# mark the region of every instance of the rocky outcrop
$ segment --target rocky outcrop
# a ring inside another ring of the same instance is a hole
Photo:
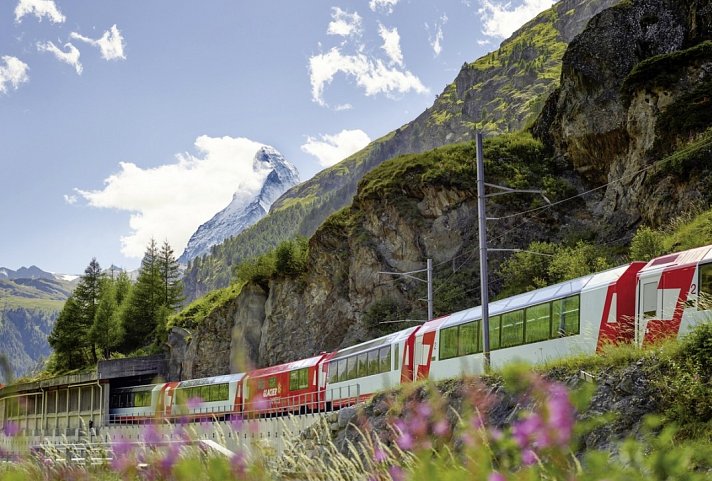
[[[674,179],[664,176],[651,185],[649,167],[679,146],[679,140],[686,140],[700,132],[692,129],[671,136],[659,125],[667,110],[697,86],[710,82],[712,56],[700,52],[699,44],[712,38],[712,6],[704,1],[632,0],[606,10],[592,19],[583,33],[573,40],[564,56],[560,89],[550,98],[533,130],[592,185],[611,183],[596,211],[615,234],[623,234],[641,221],[658,224],[684,210],[698,196],[695,182],[682,188]],[[666,198],[664,205],[654,199]]]

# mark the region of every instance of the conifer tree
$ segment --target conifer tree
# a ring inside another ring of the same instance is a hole
[[[163,284],[163,294],[162,305],[172,311],[179,307],[184,300],[180,269],[173,250],[167,241],[164,242],[159,253],[159,260],[162,284]]]
[[[118,347],[122,340],[122,328],[120,318],[118,317],[117,288],[118,281],[110,279],[104,279],[102,283],[101,294],[94,321],[89,334],[91,340],[100,351],[104,359],[108,359],[114,349]]]
[[[160,268],[159,251],[155,240],[151,239],[143,258],[136,283],[131,290],[127,302],[127,307],[123,310],[122,321],[124,335],[123,352],[130,352],[151,342],[156,328],[158,312],[162,304],[163,294],[163,287]]]
[[[58,317],[54,327],[48,338],[48,342],[55,352],[56,362],[56,366],[58,370],[69,370],[79,368],[85,364],[84,349],[82,345],[78,340],[78,335],[81,331],[81,308],[74,295],[71,295],[65,303],[63,308]]]
[[[91,355],[91,362],[96,363],[98,359],[95,345],[91,340],[89,334],[95,318],[101,294],[101,288],[104,277],[99,264],[95,258],[93,258],[85,270],[73,294],[79,308],[79,328],[76,332],[77,342],[84,347],[89,348]]]

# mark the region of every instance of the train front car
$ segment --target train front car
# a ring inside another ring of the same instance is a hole
[[[179,383],[175,391],[171,413],[171,417],[191,420],[196,419],[224,419],[230,415],[241,415],[244,372],[232,374],[183,381]]]
[[[401,331],[337,351],[328,363],[328,379],[326,389],[326,401],[334,408],[353,404],[358,401],[368,398],[376,392],[398,385],[402,380],[402,372],[406,371],[406,380],[413,380],[409,370],[412,365],[412,354],[413,346],[411,340],[418,327],[413,327],[408,329]]]
[[[170,384],[166,383],[126,387],[113,389],[110,394],[109,415],[109,424],[136,424],[150,422],[156,418],[156,416],[161,414],[164,404],[164,393],[166,389]]]
[[[639,345],[646,345],[671,337],[682,337],[698,324],[712,320],[712,246],[706,246],[678,253],[662,256],[652,260],[638,273],[636,304],[636,317],[637,325],[636,340]]]
[[[631,342],[633,337],[634,304],[630,300],[635,289],[635,275],[643,267],[644,263],[633,263],[490,303],[489,308],[489,332],[492,367],[499,367],[515,359],[537,363],[574,354],[593,354],[607,342]],[[483,373],[483,342],[480,306],[427,322],[415,335],[415,363],[418,378],[444,379],[464,375]]]
[[[244,416],[249,417],[255,417],[278,414],[315,412],[324,409],[324,389],[320,381],[320,373],[323,364],[332,354],[322,354],[315,357],[256,370],[249,372],[244,382]]]

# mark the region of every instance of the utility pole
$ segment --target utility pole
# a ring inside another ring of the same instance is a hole
[[[480,268],[481,300],[484,368],[485,372],[489,372],[491,363],[490,356],[489,320],[488,269],[488,265],[485,198],[486,199],[484,176],[483,143],[482,133],[478,132],[476,136],[477,185],[479,238]]]
[[[382,274],[400,276],[406,277],[418,281],[427,283],[427,294],[428,316],[428,321],[433,319],[433,291],[432,268],[432,259],[427,258],[426,269],[417,270],[403,273],[397,272],[389,272],[381,271],[377,274]],[[414,275],[422,272],[426,272],[427,278],[426,280],[420,278]]]
[[[497,218],[486,218],[486,198],[494,196],[512,193],[531,193],[541,195],[547,204],[551,204],[550,200],[544,195],[544,191],[535,189],[514,189],[485,182],[484,173],[483,144],[483,134],[479,131],[476,135],[476,151],[478,215],[480,264],[482,329],[483,341],[483,365],[485,372],[489,372],[491,365],[489,326],[489,295],[488,272],[488,254],[486,224],[486,220],[497,220]],[[485,187],[490,187],[500,190],[500,192],[486,194]],[[521,249],[488,249],[492,251],[502,251],[521,252]]]

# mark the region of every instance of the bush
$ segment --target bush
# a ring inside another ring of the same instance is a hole
[[[639,261],[648,261],[661,255],[667,251],[664,240],[664,236],[661,232],[646,226],[642,226],[638,228],[632,240],[630,250],[630,256],[632,260]]]

